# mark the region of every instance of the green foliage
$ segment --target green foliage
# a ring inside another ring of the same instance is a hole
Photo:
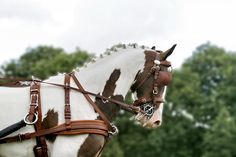
[[[236,138],[236,124],[234,119],[230,114],[226,107],[222,106],[222,107],[214,121],[213,126],[212,125],[204,136],[203,148],[205,149],[203,157],[213,157],[218,156],[231,157],[236,156],[235,144]]]
[[[79,50],[81,49],[77,49],[72,53],[66,53],[63,49],[59,48],[55,48],[51,46],[39,46],[35,48],[31,48],[27,49],[26,53],[21,56],[18,60],[13,60],[3,66],[2,67],[3,70],[6,77],[13,77],[28,78],[32,76],[32,75],[42,79],[44,79],[59,72],[69,72],[74,68],[81,66],[86,62],[91,59],[93,55],[89,54],[85,51]]]
[[[110,141],[109,140],[106,146],[103,151],[104,151],[102,154],[103,157],[124,157],[124,153],[122,149],[121,149],[119,144],[117,140],[117,136],[116,138],[112,138],[112,142]]]

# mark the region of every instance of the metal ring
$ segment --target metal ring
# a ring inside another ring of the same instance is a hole
[[[118,130],[117,126],[115,126],[112,122],[111,125],[114,130],[115,131],[108,131],[109,134],[113,136],[118,134],[119,132],[119,128]]]
[[[150,117],[153,115],[154,111],[154,106],[153,106],[149,104],[143,107],[145,108],[143,110],[145,111],[147,116]]]
[[[34,117],[35,117],[34,121],[31,122],[28,120],[29,114],[26,114],[24,118],[24,122],[28,125],[32,125],[36,123],[38,120],[38,114],[36,113],[34,113]]]
[[[158,94],[158,91],[154,90],[153,89],[153,94],[156,95]]]

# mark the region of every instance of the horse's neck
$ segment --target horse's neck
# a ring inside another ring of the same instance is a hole
[[[143,49],[124,49],[119,52],[115,52],[112,54],[103,58],[97,60],[95,63],[88,65],[88,67],[83,69],[80,71],[76,73],[76,75],[81,82],[81,83],[85,88],[87,90],[97,93],[102,93],[106,84],[107,80],[111,77],[115,70],[120,71],[120,74],[118,80],[117,80],[115,89],[114,94],[120,94],[124,97],[126,95],[130,87],[133,82],[136,75],[138,71],[142,69],[144,64],[144,56]],[[127,51],[133,51],[131,52],[125,52]]]
[[[116,52],[108,56],[99,59],[94,63],[89,64],[86,68],[84,68],[79,71],[75,71],[76,76],[85,90],[92,92],[96,94],[101,94],[107,97],[112,97],[114,96],[120,100],[124,98],[131,86],[138,71],[142,69],[144,64],[144,56],[143,49],[126,49],[120,52]],[[93,119],[97,117],[94,111],[86,100],[83,96],[77,97],[79,96],[73,97],[72,94],[71,102],[76,101],[75,105],[72,104],[71,108],[72,114],[72,118],[74,115],[74,119]],[[48,82],[64,83],[64,75],[57,75],[59,76],[49,78]],[[110,110],[115,108],[111,108],[106,112],[107,108],[101,108],[102,111],[111,114]],[[103,102],[96,102],[95,98],[91,97],[97,104],[104,107]],[[63,103],[64,99],[62,96],[62,98],[58,97],[58,101],[57,105],[59,105],[59,101]],[[63,106],[59,106],[60,110],[63,112],[64,109]],[[75,83],[72,80],[72,86],[76,87]],[[83,104],[82,106],[78,107],[78,104]],[[46,108],[51,108],[48,104]],[[63,121],[63,115],[60,119]],[[128,50],[130,52],[124,52]],[[54,102],[49,104],[55,104]],[[49,109],[45,109],[46,111]]]
[[[89,65],[86,69],[79,71],[81,72],[76,73],[77,77],[81,82],[85,89],[98,94],[98,93],[106,97],[111,97],[109,98],[115,99],[119,101],[124,101],[124,99],[133,82],[136,75],[139,70],[142,69],[144,62],[144,54],[142,49],[137,49],[133,50],[129,50],[135,52],[117,52],[97,61],[96,63]],[[116,104],[109,102],[105,102],[100,99],[96,99],[95,102],[105,115],[111,121],[115,118],[118,113],[120,109]]]

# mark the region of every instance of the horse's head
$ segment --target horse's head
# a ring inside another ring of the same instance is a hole
[[[166,88],[171,82],[172,77],[171,68],[171,63],[166,60],[169,55],[171,55],[176,45],[173,45],[171,48],[164,52],[155,50],[145,51],[145,59],[146,59],[143,70],[138,72],[136,76],[135,80],[131,88],[132,93],[136,96],[136,100],[133,105],[140,107],[139,108],[146,113],[144,115],[143,112],[139,112],[134,118],[141,123],[145,127],[150,128],[154,128],[161,125],[162,119],[163,104],[166,90]]]

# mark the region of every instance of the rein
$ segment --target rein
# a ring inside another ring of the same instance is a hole
[[[101,99],[104,100],[106,100],[116,104],[120,106],[122,109],[132,113],[135,113],[142,112],[138,107],[131,105],[129,105],[120,101],[118,101],[114,99],[109,98],[101,95],[90,92],[85,90],[81,88],[77,88],[69,86],[68,87],[69,89],[79,92],[83,94],[87,94]],[[52,83],[43,81],[35,80],[38,82],[50,85],[61,87],[65,88],[67,86],[60,84]]]
[[[134,114],[139,112],[143,112],[144,115],[144,112],[137,107],[133,105],[129,105],[123,102],[113,99],[97,94],[96,94],[92,92],[87,91],[81,88],[78,88],[61,84],[54,83],[38,80],[32,80],[10,79],[15,82],[5,83],[0,83],[0,88],[1,86],[8,87],[25,87],[30,86],[29,82],[36,82],[50,85],[64,88],[68,88],[75,91],[79,92],[83,94],[87,94],[101,99],[104,100],[114,103],[120,106],[121,108],[121,109],[125,110]],[[0,80],[4,79],[5,80],[9,80],[6,78],[0,78]],[[27,84],[21,84],[21,82],[25,82]],[[77,79],[76,76],[75,79]],[[71,74],[73,74],[72,72]]]

